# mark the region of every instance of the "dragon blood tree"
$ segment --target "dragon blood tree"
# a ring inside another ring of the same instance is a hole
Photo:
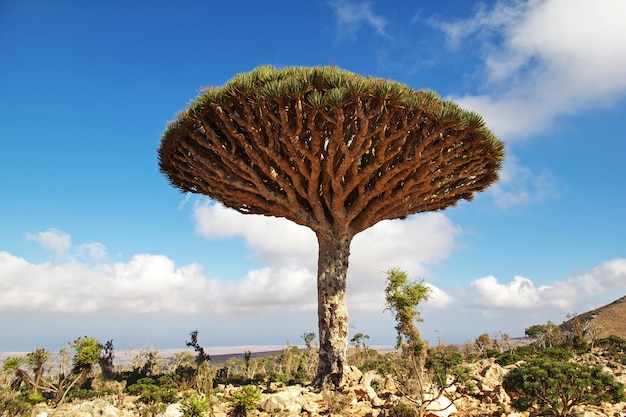
[[[314,230],[319,244],[318,273],[319,364],[315,385],[326,388],[337,384],[346,362],[348,323],[346,296],[346,278],[350,245],[354,236],[382,220],[401,218],[417,213],[445,209],[462,199],[469,200],[495,182],[504,156],[504,145],[486,127],[480,115],[467,111],[429,91],[417,91],[397,82],[361,76],[333,67],[289,67],[281,69],[264,66],[237,75],[222,87],[207,88],[166,128],[158,152],[160,169],[173,185],[184,192],[204,194],[241,213],[283,217]]]

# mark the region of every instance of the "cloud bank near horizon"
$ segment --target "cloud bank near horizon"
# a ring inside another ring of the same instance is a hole
[[[164,313],[172,314],[261,315],[284,311],[316,311],[316,263],[317,245],[310,231],[287,221],[262,216],[244,215],[216,204],[205,203],[193,207],[198,234],[208,238],[243,237],[253,255],[268,266],[251,270],[238,281],[224,281],[206,272],[200,264],[178,266],[164,254],[136,254],[128,262],[110,262],[101,258],[103,246],[99,244],[80,244],[72,254],[73,245],[59,242],[72,242],[69,234],[53,229],[33,234],[30,239],[54,251],[53,260],[42,264],[35,264],[5,252],[0,252],[0,311],[145,314]],[[353,242],[348,282],[349,309],[354,312],[382,312],[384,307],[385,270],[396,266],[408,272],[411,278],[425,277],[428,284],[429,267],[446,259],[454,249],[461,230],[441,213],[431,213],[399,221],[386,221],[357,236]],[[441,289],[429,283],[433,291],[432,298],[423,305],[424,310],[441,310],[469,309],[478,313],[493,310],[503,311],[538,310],[581,311],[590,295],[610,302],[626,291],[626,258],[616,258],[592,267],[584,273],[549,285],[536,285],[531,278],[516,276],[506,283],[493,276],[467,277],[463,283]],[[83,247],[98,247],[88,258]],[[59,261],[59,245],[65,250]]]

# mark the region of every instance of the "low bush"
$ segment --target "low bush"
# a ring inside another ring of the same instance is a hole
[[[252,411],[258,408],[261,398],[261,391],[257,386],[251,385],[246,385],[233,394],[230,400],[231,407],[230,416],[235,417],[246,417]]]
[[[388,417],[418,417],[418,412],[414,409],[408,405],[404,404],[399,404],[390,408],[388,413]]]
[[[523,360],[524,360],[524,356],[520,355],[519,353],[509,352],[505,352],[497,356],[495,362],[502,366],[506,366],[517,363]]]
[[[162,403],[167,404],[176,402],[178,398],[176,389],[167,380],[167,378],[161,378],[158,380],[151,378],[143,378],[127,388],[128,392],[134,395],[138,395],[140,401],[146,404],[151,405]]]
[[[205,397],[199,396],[195,394],[185,398],[181,403],[181,410],[183,417],[200,417],[204,416],[204,413],[210,409],[210,403]]]
[[[521,411],[527,411],[536,406],[550,411],[558,417],[564,417],[568,415],[574,406],[588,404],[597,405],[603,402],[617,402],[624,401],[624,385],[615,380],[614,376],[603,371],[600,366],[590,367],[576,363],[557,361],[544,356],[533,359],[510,371],[504,378],[503,386],[513,399],[512,406]]]
[[[626,340],[623,339],[617,336],[609,336],[609,337],[597,340],[595,344],[596,348],[601,349],[603,354],[606,358],[615,362],[620,363],[626,365]]]

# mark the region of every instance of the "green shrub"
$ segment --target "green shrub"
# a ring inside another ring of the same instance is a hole
[[[364,372],[372,370],[376,372],[381,375],[387,375],[391,373],[393,368],[392,365],[394,359],[392,354],[382,354],[375,350],[369,349],[369,354],[367,359],[359,369]]]
[[[0,393],[0,410],[3,410],[5,417],[18,417],[30,415],[29,413],[32,408],[32,404],[29,400],[29,393],[24,392],[17,393],[6,390],[2,390]]]
[[[142,378],[132,385],[128,387],[128,392],[134,395],[138,395],[140,401],[146,404],[153,405],[161,403],[174,403],[177,399],[177,393],[175,389],[168,384],[159,385],[153,378]],[[164,383],[163,379],[159,382]]]
[[[530,357],[535,356],[537,351],[537,347],[533,346],[520,346],[515,349],[514,352],[519,355],[525,357]]]
[[[378,393],[382,391],[384,388],[384,383],[379,380],[372,380],[370,384],[370,385],[374,390],[374,391]]]
[[[465,369],[459,366],[463,362],[463,358],[459,350],[456,346],[448,345],[450,346],[442,346],[430,349],[428,352],[425,363],[425,368],[429,371],[432,381],[439,387],[445,388],[447,381],[449,375],[455,376],[457,380],[462,381],[464,380]]]
[[[404,404],[399,404],[390,408],[388,413],[388,417],[418,417],[418,412],[408,405]]]
[[[113,394],[117,394],[117,391],[113,389],[98,390],[88,389],[80,388],[82,389],[77,389],[69,391],[67,397],[69,399],[88,400],[102,397]]]
[[[257,386],[251,385],[246,385],[233,394],[230,400],[231,405],[230,416],[235,417],[246,417],[252,411],[258,408],[261,398],[261,391]]]
[[[91,370],[92,366],[99,362],[102,351],[102,345],[99,344],[97,339],[84,336],[86,337],[81,337],[75,340],[72,345],[75,351],[73,358],[74,373],[75,371],[77,373],[84,370]]]
[[[569,360],[573,357],[572,352],[562,347],[550,347],[543,349],[538,352],[538,357],[546,358],[557,361],[562,361],[564,362]]]
[[[595,345],[598,347],[605,347],[616,348],[622,350],[626,350],[626,340],[614,335],[612,335],[605,338],[600,339],[596,340]]]
[[[603,371],[600,366],[590,367],[575,363],[556,361],[546,357],[538,357],[509,372],[504,379],[502,387],[513,396],[512,406],[521,411],[526,411],[536,406],[550,410],[557,416],[562,417],[567,416],[574,406],[586,404],[596,405],[606,401],[617,402],[624,401],[624,385],[615,380],[614,376]]]
[[[276,382],[287,384],[289,382],[289,378],[287,376],[273,372],[266,373],[256,373],[251,381],[257,383],[261,382],[265,383]]]
[[[191,395],[183,400],[181,403],[181,410],[184,417],[202,417],[204,413],[209,410],[210,404],[208,400],[204,397],[196,395]]]
[[[596,340],[595,346],[603,350],[603,354],[607,359],[626,365],[626,340],[623,339],[617,336],[608,336],[610,337]]]
[[[523,360],[523,356],[517,353],[507,352],[506,352],[497,356],[495,362],[502,366],[506,366],[517,363],[518,362]]]

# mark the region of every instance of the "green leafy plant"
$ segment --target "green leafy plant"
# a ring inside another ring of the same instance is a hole
[[[378,380],[372,380],[370,384],[370,385],[374,390],[374,391],[378,393],[382,391],[384,389],[384,385],[382,381]]]
[[[128,387],[128,392],[135,395],[138,395],[141,402],[150,405],[155,405],[163,403],[174,403],[177,399],[177,392],[171,384],[171,380],[168,381],[167,377],[155,380],[154,378],[143,378],[139,380],[134,384]]]
[[[205,397],[194,394],[184,399],[181,403],[181,409],[183,417],[202,417],[206,411],[210,410],[210,403]]]
[[[539,357],[514,369],[507,374],[503,382],[503,387],[513,397],[512,406],[521,411],[526,411],[536,406],[550,410],[558,417],[564,417],[568,415],[574,406],[588,404],[597,405],[605,401],[619,402],[624,400],[624,385],[615,380],[612,374],[605,373],[600,366],[591,367],[575,363],[557,361],[544,357]]]
[[[595,344],[597,348],[602,348],[603,354],[606,358],[619,363],[626,365],[626,340],[623,339],[617,336],[612,335],[606,338],[598,339]]]
[[[404,344],[413,344],[422,343],[419,331],[415,326],[415,322],[422,322],[419,311],[416,308],[420,302],[428,300],[430,289],[423,281],[417,282],[408,281],[407,273],[397,268],[394,268],[387,271],[387,286],[385,290],[386,310],[391,311],[395,315],[397,336],[396,345],[397,348],[403,347]]]
[[[17,392],[6,390],[2,390],[0,393],[0,410],[3,410],[5,417],[16,417],[27,416],[32,408],[32,404],[29,398],[29,394],[25,392]]]
[[[431,381],[440,389],[445,389],[451,385],[449,378],[452,378],[453,383],[465,383],[469,378],[469,368],[462,365],[463,359],[458,347],[450,345],[448,346],[440,346],[435,348],[431,348],[428,353],[425,364],[425,368],[429,371]]]
[[[410,406],[405,404],[398,404],[390,408],[388,413],[388,417],[418,417],[418,413]]]
[[[506,366],[517,363],[518,362],[522,360],[523,360],[523,356],[517,353],[513,352],[505,352],[497,356],[495,362],[502,366]]]
[[[75,352],[72,363],[74,368],[73,371],[76,373],[86,370],[90,371],[94,365],[98,363],[100,359],[102,351],[102,345],[99,344],[97,339],[85,336],[77,339],[73,342],[72,346]]]
[[[258,408],[261,398],[261,391],[257,386],[251,385],[247,385],[242,387],[231,396],[230,402],[231,407],[229,415],[233,417],[247,417],[250,412]]]
[[[535,339],[540,346],[544,347],[557,346],[565,342],[565,334],[559,326],[550,321],[549,321],[544,325],[534,325],[525,329],[525,335],[530,338]]]
[[[28,374],[20,367],[26,364],[26,360],[22,357],[15,356],[6,358],[3,362],[3,368],[2,368],[5,378],[9,379],[13,378],[10,383],[10,385],[13,390],[17,390],[23,382],[30,383],[30,378]]]
[[[35,350],[27,354],[27,362],[33,371],[35,377],[33,383],[33,387],[37,393],[41,384],[41,380],[44,372],[44,367],[50,356],[51,352],[41,348],[36,348]]]

